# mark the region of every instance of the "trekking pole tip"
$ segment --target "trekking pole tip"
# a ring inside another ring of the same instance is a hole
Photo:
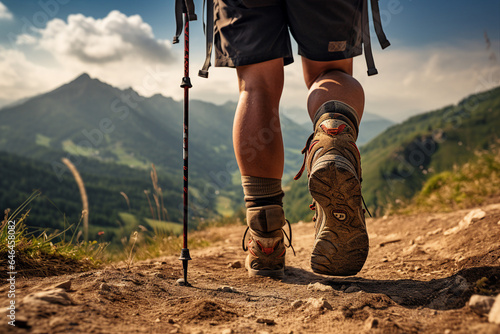
[[[177,286],[178,285],[181,286],[192,287],[192,285],[183,278],[181,278],[176,281]]]

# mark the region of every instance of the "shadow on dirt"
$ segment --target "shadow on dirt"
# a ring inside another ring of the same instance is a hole
[[[427,281],[409,280],[371,280],[353,277],[347,278],[334,278],[323,280],[320,283],[327,285],[332,286],[334,290],[346,293],[353,293],[361,291],[368,293],[384,294],[391,298],[396,303],[409,308],[424,307],[440,310],[455,309],[463,307],[473,293],[490,294],[494,294],[500,292],[500,267],[497,266],[493,267],[477,267],[464,269],[449,277]]]

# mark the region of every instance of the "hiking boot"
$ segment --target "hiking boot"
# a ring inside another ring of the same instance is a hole
[[[280,205],[267,205],[269,206],[253,207],[247,209],[247,221],[248,227],[243,238],[243,249],[249,251],[245,264],[247,270],[250,277],[263,276],[275,278],[282,278],[284,275],[286,246],[284,242],[284,232],[282,229],[286,222],[283,209]],[[248,247],[245,246],[245,236],[249,230],[249,234]]]
[[[360,155],[355,142],[357,138],[358,126],[357,115],[352,108],[338,101],[329,101],[319,109],[314,124],[314,132],[308,140],[303,152],[305,154],[303,167],[294,179],[298,179],[307,165],[308,173],[308,185],[313,201],[310,207],[317,212],[314,217],[316,231],[314,245],[311,258],[311,266],[314,273],[335,276],[347,276],[354,275],[360,271],[363,266],[368,254],[369,244],[362,205],[361,188],[361,172]]]

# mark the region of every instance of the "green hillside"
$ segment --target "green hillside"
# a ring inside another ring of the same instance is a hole
[[[28,198],[35,189],[42,191],[42,196],[31,202],[31,210],[27,223],[31,230],[39,229],[48,231],[61,230],[71,224],[76,225],[80,220],[82,209],[80,194],[77,185],[70,173],[64,174],[60,180],[54,172],[50,164],[14,155],[4,152],[0,152],[0,202],[2,211],[8,208],[15,209]],[[93,164],[95,169],[101,169],[105,175],[95,175],[88,173],[81,173],[89,199],[89,207],[90,237],[94,239],[98,231],[105,231],[105,239],[109,241],[118,241],[122,237],[124,225],[128,225],[128,221],[121,218],[120,212],[128,212],[128,206],[121,192],[125,193],[128,197],[130,202],[130,212],[140,218],[152,218],[144,190],[153,191],[149,171],[143,170],[135,170],[128,167],[115,164],[103,164],[92,160],[85,163]],[[163,191],[164,201],[168,214],[168,218],[175,221],[180,221],[181,217],[178,207],[182,200],[181,195],[182,180],[176,180],[163,173],[159,173],[158,178]],[[127,231],[138,226],[140,220],[133,226],[128,226]],[[109,174],[121,175],[120,178],[110,178]],[[196,202],[196,197],[191,199]]]
[[[155,163],[170,222],[181,222],[182,196],[182,103],[160,95],[144,98],[131,89],[121,90],[84,74],[74,80],[50,92],[20,101],[0,110],[0,210],[17,207],[36,189],[40,189],[45,197],[35,200],[28,223],[31,228],[63,229],[65,216],[68,223],[79,222],[82,208],[78,190],[70,172],[61,162],[61,157],[69,158],[81,173],[89,195],[91,232],[104,231],[107,240],[115,240],[134,224],[159,228],[158,224],[144,218],[152,218],[144,190],[152,190],[150,174],[151,163]],[[190,135],[189,139],[190,173],[190,217],[194,228],[199,219],[233,215],[244,202],[232,145],[232,126],[236,103],[218,105],[192,100],[190,104]],[[282,116],[287,162],[284,172],[288,175],[295,174],[301,163],[300,151],[309,132],[286,117]],[[121,192],[126,193],[130,200],[133,219],[123,214],[129,210]]]
[[[476,159],[476,151],[481,150],[489,150],[500,136],[500,87],[489,91],[469,96],[456,105],[412,117],[403,123],[392,126],[360,149],[362,158],[363,178],[363,196],[372,213],[383,214],[389,207],[393,207],[400,203],[408,203],[422,188],[427,180],[444,171],[452,171],[455,166],[461,166]],[[293,182],[285,197],[285,202],[288,218],[294,221],[302,219],[310,219],[311,215],[308,206],[310,199],[307,189],[307,181],[303,178],[299,181]]]
[[[361,148],[363,173],[363,194],[368,205],[380,212],[389,205],[401,201],[406,201],[414,196],[422,187],[425,181],[437,173],[452,169],[454,165],[461,165],[475,158],[475,151],[488,149],[499,138],[500,118],[500,87],[492,90],[465,98],[458,105],[450,106],[431,112],[413,117],[401,124],[392,127]]]

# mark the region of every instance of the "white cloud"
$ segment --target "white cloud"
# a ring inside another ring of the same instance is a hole
[[[129,17],[116,10],[111,12],[104,19],[96,19],[79,14],[68,16],[68,23],[59,19],[49,21],[45,29],[40,30],[41,36],[40,46],[48,50],[52,50],[60,59],[76,61],[86,64],[106,64],[133,59],[156,63],[167,63],[173,59],[170,49],[172,45],[167,41],[155,39],[151,26],[144,22],[138,14]]]
[[[0,47],[0,76],[3,80],[0,80],[0,99],[11,101],[26,97],[32,96],[51,89],[56,88],[59,84],[68,80],[68,76],[63,72],[58,71],[30,62],[23,53],[17,50],[8,50]]]
[[[150,95],[161,92],[168,96],[168,90],[181,91],[177,81],[173,82],[172,77],[179,76],[179,83],[182,76],[174,71],[182,72],[182,63],[175,60],[181,58],[181,48],[174,54],[168,41],[155,38],[151,26],[144,22],[139,15],[127,16],[117,11],[112,11],[105,18],[96,19],[78,14],[69,16],[67,22],[57,18],[49,21],[44,29],[39,29],[33,34],[20,34],[16,40],[17,50],[0,49],[0,75],[5,90],[0,89],[0,97],[11,100],[40,93],[62,84],[84,72],[115,86],[123,88],[131,86],[144,95]],[[26,76],[19,76],[13,81],[8,80],[14,67]],[[169,65],[176,63],[176,69]]]
[[[0,20],[11,20],[13,17],[12,13],[11,13],[5,5],[1,2],[0,3]]]
[[[403,120],[416,113],[434,110],[451,104],[455,104],[468,95],[489,89],[500,85],[500,64],[492,62],[488,59],[488,54],[481,43],[469,43],[465,42],[461,45],[447,46],[431,46],[419,48],[387,50],[375,53],[375,59],[379,73],[376,77],[366,77],[366,65],[361,57],[355,64],[355,75],[364,87],[366,96],[366,110],[377,113],[388,118],[398,121]]]
[[[151,27],[138,16],[127,16],[114,10],[106,18],[96,19],[78,14],[69,16],[67,21],[56,19],[49,21],[45,29],[39,30],[37,35],[18,35],[17,40],[19,51],[0,49],[0,99],[15,99],[47,91],[70,80],[83,72],[120,88],[132,87],[142,95],[149,96],[158,93],[182,100],[183,91],[179,86],[183,76],[182,55],[182,46],[173,49],[169,42],[155,38]],[[397,44],[384,51],[375,51],[375,59],[380,75],[367,77],[364,56],[355,58],[354,73],[365,89],[367,111],[376,113],[399,122],[414,114],[456,103],[465,96],[500,85],[500,64],[489,59],[483,43],[464,42],[460,45],[446,46],[429,45],[416,48],[397,48]],[[192,52],[191,67],[191,78],[193,85],[190,97],[219,104],[239,98],[235,69],[211,68],[209,80],[197,77],[197,72],[203,61],[203,52]],[[281,101],[284,108],[306,108],[307,90],[303,81],[300,57],[296,56],[296,62],[285,69],[285,88]],[[492,41],[492,50],[499,50],[500,40]],[[39,57],[40,49],[51,57]],[[51,64],[43,61],[52,57]]]
[[[16,41],[16,45],[34,45],[38,43],[38,41],[36,37],[32,35],[26,34],[20,34],[22,35],[18,35]]]

